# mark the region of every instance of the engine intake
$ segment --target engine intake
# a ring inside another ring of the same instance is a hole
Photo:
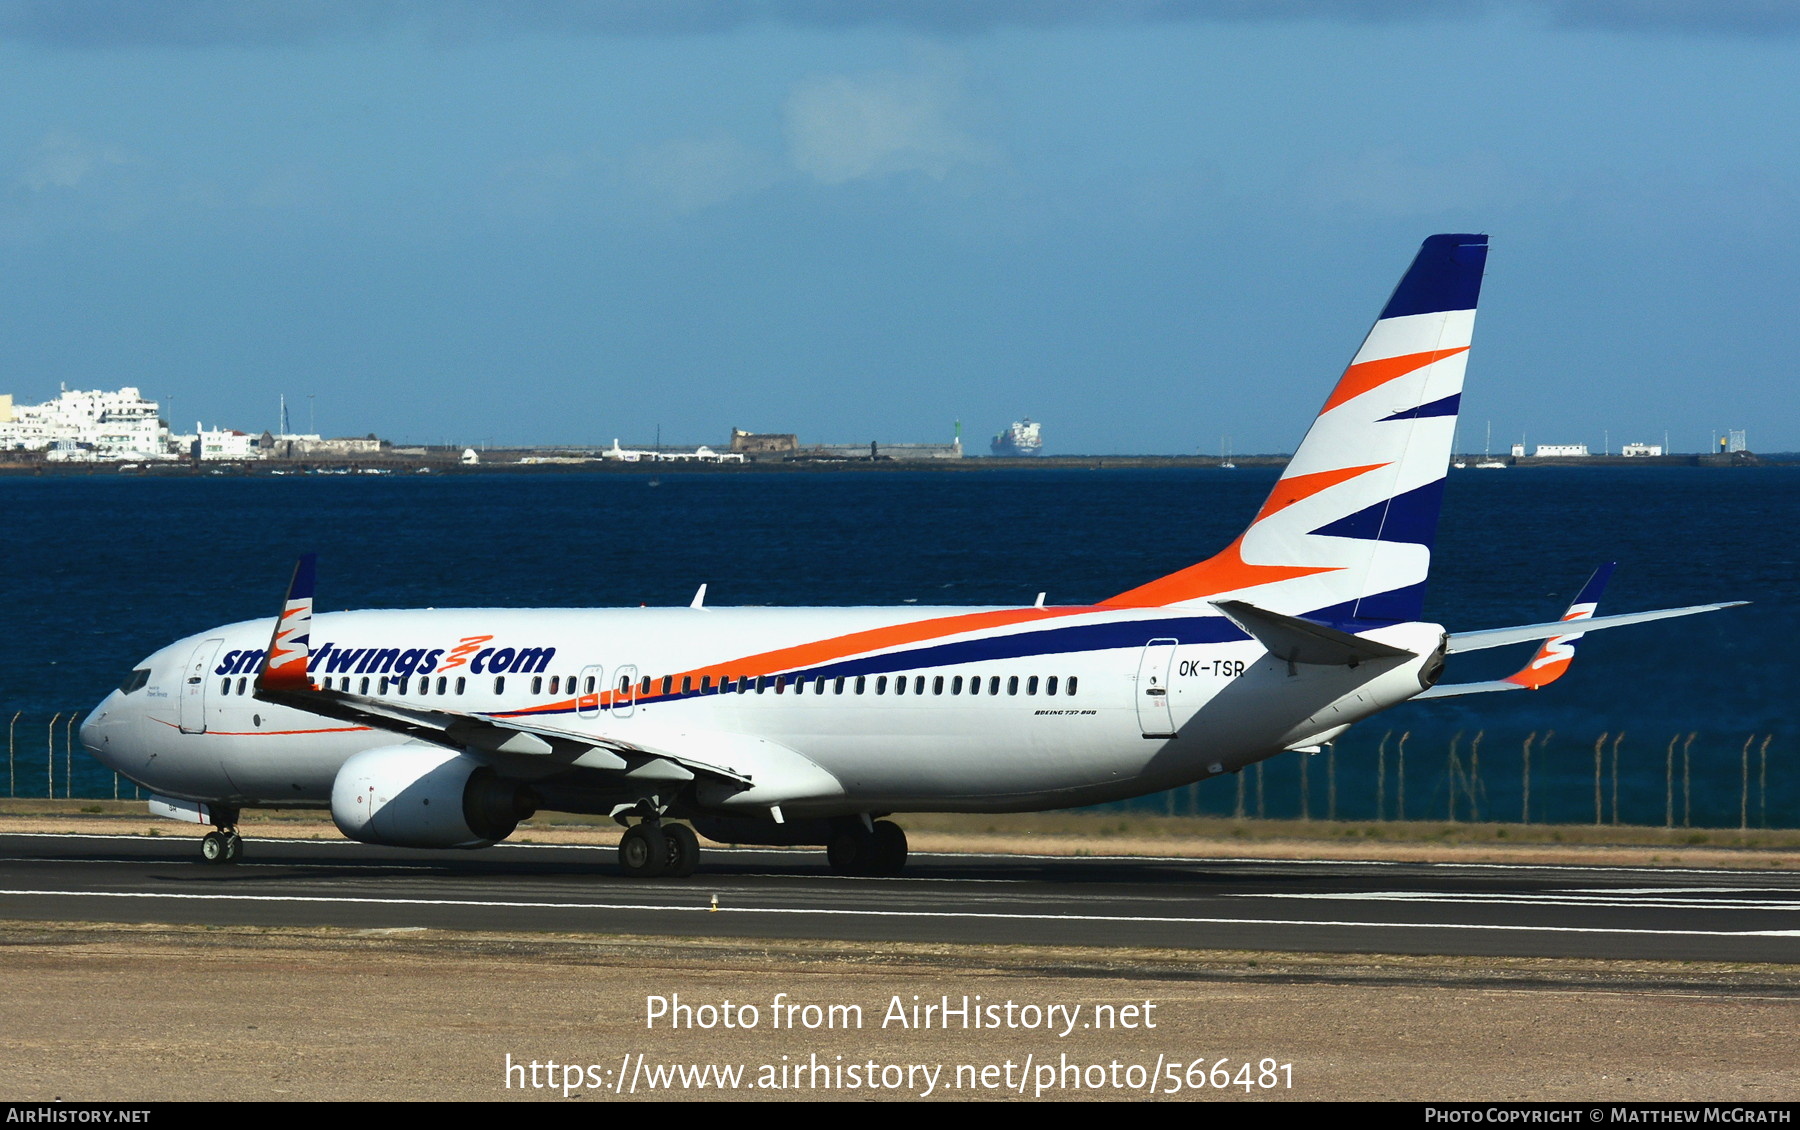
[[[464,754],[432,746],[404,745],[365,750],[352,756],[342,765],[333,782],[331,809],[334,822],[346,837],[367,843],[416,848],[483,848],[509,836],[520,821],[536,812],[536,797],[527,785],[503,779],[489,767]]]

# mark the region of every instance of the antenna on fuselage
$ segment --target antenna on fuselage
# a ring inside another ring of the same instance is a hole
[[[689,606],[690,608],[699,609],[704,607],[704,601],[707,590],[707,584],[702,583],[699,587]]]

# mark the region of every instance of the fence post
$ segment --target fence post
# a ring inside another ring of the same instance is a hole
[[[1764,828],[1768,827],[1766,806],[1767,749],[1774,735],[1770,734],[1765,737],[1759,749],[1760,766],[1759,771],[1759,825]]]
[[[1410,731],[1404,731],[1397,746],[1397,802],[1396,821],[1404,821],[1404,751],[1406,743],[1410,735]]]
[[[15,748],[14,735],[18,718],[22,715],[22,711],[17,711],[13,716],[9,724],[8,758],[9,780],[9,798],[16,797]]]
[[[1447,820],[1452,823],[1456,822],[1455,807],[1456,795],[1461,776],[1460,763],[1458,757],[1458,746],[1463,733],[1459,730],[1453,736],[1448,747],[1446,773],[1447,813]]]
[[[1385,760],[1387,745],[1392,733],[1391,729],[1385,731],[1378,748],[1377,763],[1376,822],[1386,820],[1385,797],[1386,788],[1385,767]]]
[[[76,712],[71,712],[65,726],[65,798],[72,797],[72,729],[77,717]]]
[[[1748,812],[1748,754],[1751,744],[1755,741],[1753,732],[1746,740],[1741,750],[1740,783],[1740,832],[1746,831],[1748,826],[1747,816]]]
[[[1529,824],[1530,800],[1530,759],[1532,745],[1536,738],[1537,731],[1533,730],[1523,744],[1522,753],[1522,781],[1521,824]]]
[[[1665,827],[1670,828],[1674,827],[1673,816],[1673,760],[1675,747],[1680,738],[1679,732],[1671,737],[1667,750],[1665,760]]]
[[[1255,767],[1256,818],[1260,820],[1266,817],[1264,782],[1264,761],[1257,761]]]
[[[1611,751],[1611,796],[1612,824],[1617,827],[1620,822],[1619,812],[1618,793],[1619,750],[1625,734],[1621,731],[1615,737]]]
[[[1691,786],[1689,750],[1697,736],[1697,732],[1690,732],[1683,746],[1682,752],[1683,774],[1683,814],[1682,827],[1691,827]]]
[[[1236,773],[1236,792],[1234,818],[1241,820],[1246,817],[1246,779],[1241,765]]]
[[[1479,730],[1472,743],[1469,769],[1471,821],[1479,823],[1481,819],[1481,795],[1482,789],[1479,770],[1479,749],[1486,730]]]
[[[1594,823],[1597,827],[1603,823],[1601,776],[1603,749],[1609,734],[1604,731],[1595,742],[1594,751]]]
[[[1328,791],[1328,808],[1327,821],[1336,821],[1336,799],[1335,758],[1336,742],[1334,741],[1327,745]]]
[[[46,760],[47,788],[46,797],[54,799],[54,726],[61,716],[59,712],[53,715],[47,726],[47,756]]]
[[[1309,767],[1311,754],[1301,753],[1299,766],[1300,778],[1300,816],[1303,821],[1310,820]]]

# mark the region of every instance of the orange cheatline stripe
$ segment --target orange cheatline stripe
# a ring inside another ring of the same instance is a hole
[[[1450,349],[1436,350],[1373,360],[1351,365],[1345,372],[1321,410],[1322,414],[1359,395],[1441,359],[1466,351],[1470,347],[1464,346]]]
[[[778,671],[806,668],[855,655],[987,629],[1084,613],[1091,609],[1077,606],[1062,608],[1030,608],[993,610],[942,617],[862,631],[731,660],[708,662],[703,668],[671,673],[677,680],[684,675],[697,675],[727,670],[734,675],[755,676]]]
[[[1387,462],[1311,473],[1283,478],[1278,482],[1254,520],[1260,521],[1287,507],[1340,483],[1356,477],[1366,472],[1392,465]]]
[[[1092,612],[1092,608],[1081,606],[1055,608],[1003,609],[947,616],[862,631],[734,659],[710,661],[699,667],[655,676],[655,689],[649,692],[635,691],[628,696],[636,701],[649,701],[663,697],[660,687],[663,678],[668,677],[677,688],[682,677],[750,678],[807,668],[869,652],[945,638],[969,632]],[[616,683],[598,694],[601,704],[608,707],[620,699]],[[682,692],[671,691],[670,698]]]
[[[1241,549],[1244,534],[1240,536],[1224,550],[1207,560],[1100,602],[1103,607],[1159,607],[1282,580],[1336,570],[1341,567],[1312,567],[1251,564],[1243,560]]]

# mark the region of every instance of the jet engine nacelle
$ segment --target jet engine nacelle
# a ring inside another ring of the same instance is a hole
[[[401,745],[364,750],[347,759],[334,778],[331,801],[332,819],[345,836],[366,843],[419,848],[475,848],[488,846],[511,835],[520,820],[535,812],[535,799],[527,786],[500,778],[491,768],[464,754],[435,746]]]

